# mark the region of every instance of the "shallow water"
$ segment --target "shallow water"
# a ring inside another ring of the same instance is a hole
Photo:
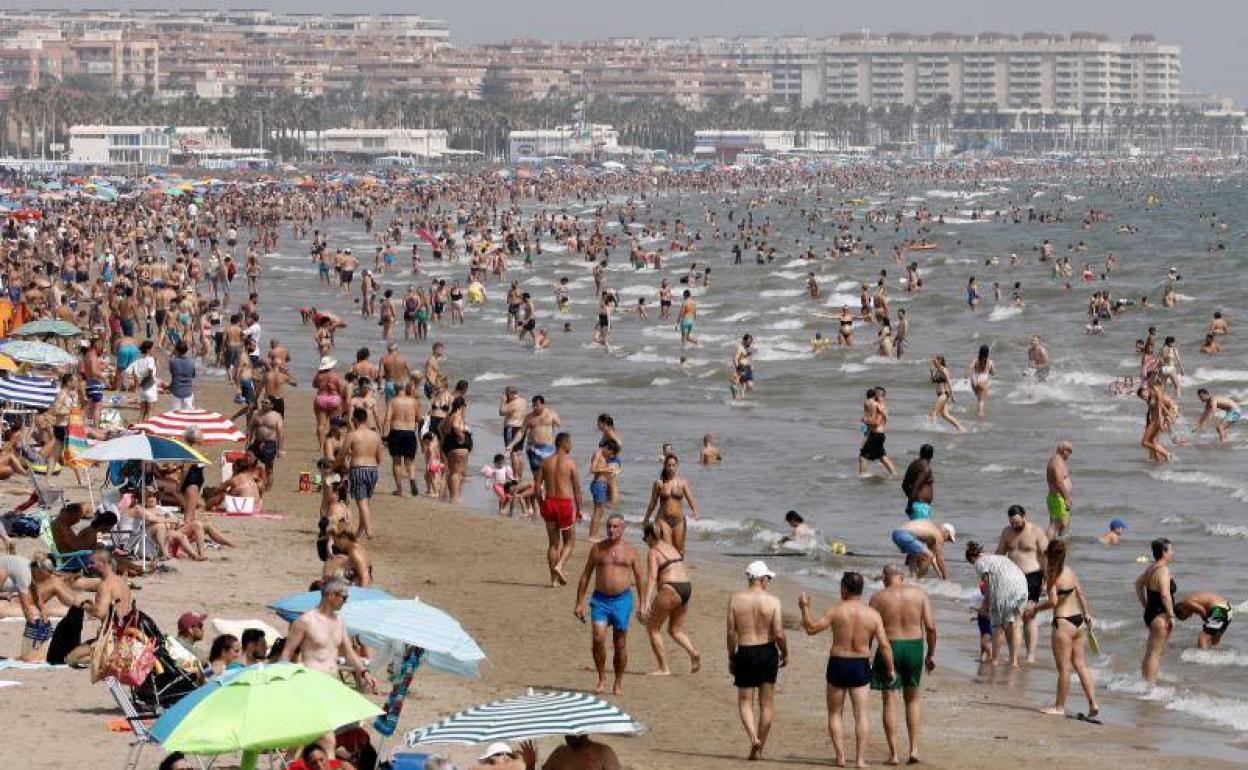
[[[1032,183],[984,189],[894,190],[898,202],[910,195],[951,216],[931,229],[939,250],[911,254],[923,271],[924,293],[906,296],[900,285],[905,270],[891,259],[892,225],[864,234],[882,256],[816,262],[825,297],[816,303],[805,296],[806,263],[792,258],[809,242],[822,252],[832,225],[809,237],[796,210],[769,203],[754,208],[755,222],[769,216],[780,258],[770,265],[731,265],[731,243],[709,240],[713,227],[699,223],[703,204],[714,206],[726,227],[728,206],[716,196],[655,200],[651,217],[672,219],[677,211],[706,237],[698,253],[664,257],[670,284],[694,261],[713,265],[713,287],[695,292],[702,303],[688,366],[679,368],[679,334],[657,320],[658,271],[632,271],[623,248],[613,251],[608,283],[621,289],[622,308],[646,295],[653,318],[617,317],[610,351],[589,343],[596,312],[587,263],[561,246],[548,246],[533,270],[510,273],[533,293],[551,336],[551,350],[536,353],[515,343],[500,320],[505,286],[488,285],[490,304],[469,312],[466,326],[435,330],[430,339],[448,343],[447,372],[472,383],[470,415],[477,447],[469,467],[481,467],[502,447],[495,405],[504,385],[515,383],[526,397],[542,392],[575,436],[575,455],[586,461],[596,441],[595,416],[611,412],[625,441],[622,510],[633,518],[643,513],[662,442],[675,444],[705,521],[690,530],[699,545],[734,560],[775,547],[784,511],[797,508],[817,529],[870,559],[822,556],[777,559],[778,569],[829,591],[845,565],[878,565],[897,557],[888,533],[905,519],[898,480],[857,477],[861,394],[875,384],[889,387],[889,450],[901,472],[923,442],[935,445],[936,517],[957,524],[960,537],[994,544],[1010,504],[1020,503],[1044,526],[1044,465],[1057,440],[1071,439],[1075,497],[1071,560],[1089,593],[1104,654],[1096,663],[1101,687],[1124,696],[1105,703],[1108,719],[1166,727],[1165,742],[1219,746],[1228,758],[1248,760],[1248,754],[1224,744],[1248,738],[1248,642],[1237,625],[1215,653],[1195,653],[1195,624],[1177,628],[1159,687],[1144,687],[1136,673],[1145,634],[1131,586],[1152,537],[1174,540],[1179,591],[1208,588],[1243,603],[1242,550],[1248,537],[1248,483],[1243,474],[1247,434],[1241,425],[1226,447],[1214,447],[1208,434],[1177,450],[1178,462],[1153,466],[1138,446],[1144,409],[1134,398],[1110,398],[1105,387],[1115,377],[1139,373],[1132,343],[1152,324],[1177,337],[1190,377],[1181,403],[1191,426],[1198,416],[1197,383],[1239,399],[1248,398],[1248,367],[1242,325],[1244,178],[1215,180],[1154,180],[1111,191],[1076,180],[1058,180],[1045,197],[1031,200]],[[341,313],[352,325],[339,333],[338,358],[345,365],[360,344],[383,353],[377,323],[352,314],[348,299],[318,284],[304,244],[287,240],[268,263],[262,307],[267,332],[287,340],[306,379],[315,360],[310,328],[299,327],[297,307],[311,303]],[[856,310],[858,281],[873,282],[885,268],[891,298],[911,316],[910,353],[900,362],[874,357],[875,327],[856,326],[857,347],[813,356],[808,342],[816,330],[835,339],[833,315],[844,301]],[[991,344],[999,373],[985,420],[975,420],[970,390],[961,382],[955,412],[971,431],[961,436],[926,421],[933,395],[924,362],[933,353],[944,353],[956,377],[961,375],[980,344]],[[1180,267],[1182,302],[1176,310],[1128,311],[1097,338],[1084,335],[1086,300],[1094,289],[1159,303],[1168,265]],[[963,607],[976,597],[973,570],[955,557],[952,585],[930,587],[968,659],[975,643]],[[744,402],[732,402],[725,374],[732,346],[746,331],[755,335],[757,391]],[[1010,201],[1068,210],[1065,224],[971,222],[968,207],[1005,208]],[[1070,292],[1051,280],[1035,249],[1047,237],[1059,255],[1080,239],[1090,250],[1072,255],[1076,275]],[[1053,361],[1051,379],[1038,386],[1022,378],[1027,339],[1042,334]],[[1213,309],[1226,309],[1233,329],[1223,354],[1208,360],[1197,349]],[[372,241],[356,226],[341,220],[329,226],[330,245],[372,254]],[[701,435],[714,433],[726,460],[710,472],[695,465]],[[1120,261],[1110,281],[1086,284],[1078,278],[1084,261],[1100,265],[1111,251]],[[1116,515],[1130,523],[1124,543],[1111,550],[1094,539]],[[563,275],[573,280],[571,314],[556,313],[551,286]],[[993,307],[992,282],[998,281],[1007,303],[1013,281],[1022,281],[1025,308]],[[1051,697],[1052,675],[1047,669],[1020,678],[1040,703]],[[986,303],[974,314],[964,304],[966,279],[977,274]],[[1115,220],[1081,231],[1079,214],[1089,206],[1109,210]],[[1232,227],[1222,234],[1196,221],[1196,210],[1216,210]],[[424,264],[430,275],[463,278],[463,267]],[[428,345],[402,344],[414,368],[427,356]],[[484,485],[475,483],[468,502],[491,508]],[[1141,201],[1148,191],[1158,191],[1165,205],[1146,212]],[[1041,660],[1048,661],[1047,625],[1041,623]],[[1211,257],[1205,245],[1217,239],[1229,250]],[[1123,222],[1140,228],[1133,236],[1115,232]],[[400,295],[408,274],[387,281]],[[1077,683],[1068,708],[1083,709]],[[1008,269],[1009,254],[1018,253],[1021,266]],[[991,254],[1001,258],[996,269],[983,265]]]

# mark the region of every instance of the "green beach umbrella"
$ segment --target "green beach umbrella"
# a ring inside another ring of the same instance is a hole
[[[259,753],[306,744],[344,725],[377,716],[382,709],[336,679],[293,662],[271,665],[259,664],[228,672],[212,679],[165,712],[149,729],[167,751],[181,751],[188,754],[209,755],[243,752],[243,768],[254,768]]]

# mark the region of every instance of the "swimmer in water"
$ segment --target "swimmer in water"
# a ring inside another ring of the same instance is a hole
[[[821,332],[816,332],[811,341],[811,347],[812,353],[818,354],[827,351],[830,347],[831,341],[823,336]]]
[[[714,442],[714,438],[712,434],[706,434],[703,438],[700,456],[700,464],[704,466],[709,466],[719,464],[723,458],[721,452]]]
[[[779,544],[783,545],[792,542],[812,542],[816,537],[816,533],[809,525],[805,524],[802,516],[794,510],[789,510],[785,516],[785,522],[790,528],[790,534],[780,537]]]
[[[1113,546],[1119,544],[1124,531],[1127,529],[1127,523],[1121,518],[1114,518],[1109,523],[1107,531],[1098,537],[1098,541],[1104,545]]]

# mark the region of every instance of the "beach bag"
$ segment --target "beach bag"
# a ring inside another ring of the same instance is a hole
[[[110,677],[109,664],[113,654],[115,637],[112,631],[113,612],[110,607],[110,612],[102,625],[98,636],[92,644],[90,666],[90,680],[92,684],[96,683]]]
[[[108,663],[109,675],[114,677],[123,684],[132,687],[138,687],[146,681],[156,663],[155,650],[155,642],[139,628],[137,610],[125,624],[113,631],[115,639],[112,652]]]

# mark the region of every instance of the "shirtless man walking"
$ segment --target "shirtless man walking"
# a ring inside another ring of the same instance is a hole
[[[1007,513],[1009,524],[1002,530],[995,554],[1008,556],[1025,575],[1027,583],[1029,609],[1034,607],[1041,599],[1047,558],[1046,551],[1050,538],[1040,526],[1026,520],[1026,512],[1021,505],[1011,505]],[[1034,663],[1037,632],[1037,621],[1034,615],[1024,624],[1024,639],[1028,663]]]
[[[339,657],[343,658],[352,671],[359,689],[373,692],[377,685],[375,679],[367,671],[351,643],[344,623],[338,614],[348,597],[348,584],[340,578],[331,576],[322,583],[320,602],[316,607],[304,613],[290,625],[287,640],[281,654],[281,661],[289,662],[297,660],[308,668],[338,678]],[[316,741],[332,756],[336,744],[333,731]]]
[[[517,480],[521,479],[523,475],[522,451],[516,440],[524,423],[526,415],[526,402],[514,386],[507,386],[504,390],[498,411],[499,415],[503,420],[503,444],[509,456],[510,464]]]
[[[774,574],[762,560],[750,563],[746,568],[747,588],[732,595],[728,608],[727,635],[729,670],[738,691],[738,708],[741,721],[751,745],[750,761],[760,759],[772,725],[775,686],[779,669],[787,665],[787,639],[782,621],[782,607],[780,599],[767,592]],[[755,690],[758,696],[759,708],[757,718],[754,712]]]
[[[421,415],[416,382],[408,378],[403,382],[402,389],[389,398],[382,426],[382,435],[386,441],[388,451],[391,457],[395,488],[394,495],[404,497],[404,487],[409,486],[412,497],[419,496],[415,472],[415,460],[419,446],[417,430]]]
[[[411,374],[409,363],[405,357],[399,352],[397,342],[388,342],[387,353],[379,360],[382,376],[382,387],[384,398],[388,401],[394,398],[402,391]]]
[[[639,556],[635,548],[623,540],[625,523],[622,514],[613,514],[607,520],[607,538],[591,546],[586,565],[579,580],[574,615],[583,622],[589,616],[592,621],[592,653],[598,678],[595,693],[603,693],[606,685],[606,636],[608,626],[613,630],[613,661],[614,681],[612,693],[620,696],[627,663],[627,633],[634,606],[633,589],[643,583]],[[592,598],[587,598],[591,578],[595,581]],[[560,434],[559,439],[564,439],[568,434]],[[561,453],[567,451],[561,446]]]
[[[520,430],[516,433],[507,448],[510,453],[522,444],[526,444],[526,453],[531,471],[536,478],[541,463],[555,453],[554,437],[555,429],[563,425],[556,411],[546,406],[545,397],[539,394],[534,396],[531,401],[532,407],[522,422]]]
[[[803,629],[812,636],[830,628],[832,632],[832,641],[826,673],[829,730],[835,754],[834,765],[846,766],[842,715],[846,694],[850,697],[855,724],[856,767],[867,767],[865,754],[869,736],[869,727],[866,711],[871,670],[869,662],[872,640],[876,642],[878,654],[882,659],[883,680],[891,682],[896,676],[893,654],[881,614],[861,601],[865,581],[860,573],[848,571],[843,574],[840,584],[841,601],[835,604],[817,620],[810,612],[811,597],[803,592],[799,598]]]
[[[541,462],[535,475],[535,488],[548,537],[547,557],[552,587],[566,585],[567,581],[563,568],[573,549],[575,538],[575,524],[582,516],[581,486],[576,462],[571,456],[572,439],[569,433],[560,433],[555,439],[556,453]]]
[[[901,690],[905,703],[907,732],[909,737],[909,764],[919,763],[918,742],[920,727],[920,686],[923,670],[932,671],[935,667],[934,657],[937,635],[936,626],[929,598],[921,588],[904,583],[904,569],[894,564],[884,566],[882,577],[884,588],[873,595],[868,605],[881,615],[889,641],[896,672],[895,678],[885,679],[884,655],[878,649],[873,661],[871,688],[882,692],[883,700],[882,720],[890,754],[888,764],[899,764],[897,749],[897,694]]]
[[[1070,520],[1070,513],[1073,507],[1073,487],[1067,462],[1073,451],[1073,444],[1067,440],[1062,440],[1057,446],[1047,465],[1046,472],[1048,491],[1046,502],[1050,518],[1048,533],[1050,539],[1061,537],[1068,531]]]
[[[864,403],[861,425],[864,433],[864,440],[859,453],[858,464],[859,476],[866,476],[870,462],[880,462],[888,472],[890,476],[895,475],[895,468],[885,449],[885,430],[888,420],[888,414],[886,400],[886,391],[882,386],[868,389]]]
[[[371,507],[370,503],[379,477],[378,471],[381,461],[382,443],[380,435],[369,424],[369,413],[365,408],[356,406],[351,412],[352,429],[344,439],[337,458],[340,464],[346,464],[349,469],[350,492],[358,507],[360,516],[359,532],[367,537],[372,538]]]

